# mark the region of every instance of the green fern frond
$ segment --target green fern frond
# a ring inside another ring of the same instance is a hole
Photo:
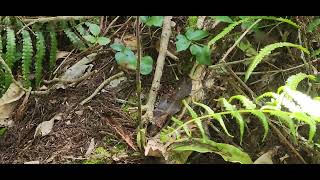
[[[311,57],[316,57],[320,55],[320,48],[316,50],[312,53]]]
[[[315,18],[317,19],[313,19],[308,25],[307,28],[307,32],[311,32],[310,33],[314,31],[320,24],[320,18]]]
[[[58,46],[56,34],[56,32],[52,30],[49,32],[50,40],[50,53],[49,64],[49,68],[50,72],[52,72],[56,64],[56,60],[58,48],[57,46]]]
[[[282,22],[287,23],[297,28],[299,28],[301,27],[289,19],[273,17],[274,16],[253,16],[251,17],[249,16],[243,19],[230,24],[225,28],[224,28],[222,32],[221,32],[211,40],[209,41],[208,46],[212,46],[214,44],[219,40],[224,37],[230,32],[237,26],[242,23],[244,23],[248,21],[258,19],[269,20],[273,20]]]
[[[45,42],[44,37],[42,32],[36,32],[36,47],[35,64],[35,77],[36,87],[39,87],[41,82],[43,65],[43,61],[45,54]]]
[[[184,131],[187,135],[189,137],[193,136],[192,135],[192,134],[188,127],[186,126],[188,125],[186,125],[180,120],[174,117],[172,117],[171,120],[179,126],[182,126]]]
[[[196,119],[195,122],[200,131],[201,135],[204,140],[207,139],[207,135],[206,137],[205,132],[203,128],[202,123],[200,119],[198,119],[198,115],[196,113],[188,104],[184,99],[183,101],[182,101],[185,106],[193,119]]]
[[[286,113],[282,111],[278,110],[274,111],[270,111],[270,113],[268,114],[275,116],[279,118],[281,122],[285,124],[289,129],[292,136],[295,142],[297,142],[297,135],[296,128],[297,130],[296,126],[290,116]]]
[[[3,49],[2,40],[1,29],[0,31],[0,54],[2,57]]]
[[[303,80],[307,78],[311,80],[313,80],[316,78],[312,75],[308,75],[303,73],[299,73],[295,75],[290,76],[287,80],[286,83],[286,85],[284,86],[291,88],[289,89],[296,90],[297,88],[299,83]]]
[[[23,41],[22,58],[22,71],[24,83],[23,83],[26,88],[27,88],[31,87],[30,74],[30,69],[32,61],[33,52],[32,41],[29,32],[25,30],[23,30],[22,33]]]
[[[64,32],[72,43],[78,47],[78,48],[83,49],[85,48],[85,45],[82,41],[74,32],[69,29],[65,29]]]
[[[291,117],[303,122],[307,123],[309,126],[310,127],[309,132],[309,136],[308,141],[311,142],[312,142],[314,135],[315,137],[316,129],[316,125],[315,121],[314,121],[309,117],[311,116],[307,116],[305,113],[301,112],[295,112],[293,113],[292,113]]]
[[[208,45],[209,47],[216,43],[217,41],[224,37],[230,32],[237,26],[240,24],[249,20],[249,18],[245,19],[238,21],[235,22],[230,24],[225,28],[224,28],[222,32],[221,32],[208,42]]]
[[[245,80],[246,82],[249,78],[251,74],[256,67],[263,59],[264,58],[269,55],[272,51],[278,48],[285,47],[292,47],[297,48],[303,51],[308,54],[310,54],[310,52],[305,48],[299,45],[290,43],[288,42],[278,42],[280,43],[276,43],[268,45],[259,51],[258,55],[254,58],[249,67],[246,73],[245,74]]]
[[[230,103],[235,99],[239,100],[243,105],[243,107],[244,105],[246,109],[255,109],[256,107],[256,105],[250,100],[246,97],[242,95],[235,95],[237,96],[232,96],[229,100],[228,102]]]
[[[310,116],[319,117],[320,117],[320,110],[319,112],[320,106],[320,102],[318,101],[313,100],[311,97],[301,92],[293,90],[287,87],[285,87],[284,91],[298,104],[301,109],[301,113],[302,112],[308,113]]]
[[[225,98],[221,98],[221,101],[223,105],[226,109],[228,111],[230,111],[231,115],[235,118],[238,125],[239,125],[240,133],[240,144],[242,144],[245,123],[241,115],[235,107],[228,102]]]
[[[220,125],[228,136],[233,137],[228,131],[224,123],[222,116],[219,114],[215,114],[213,110],[208,106],[204,104],[196,102],[192,102],[195,104],[205,109],[206,110],[208,115],[211,115],[212,118],[218,121]]]
[[[6,62],[10,69],[12,69],[15,62],[16,46],[16,40],[14,31],[9,27],[7,27],[6,30],[6,52],[5,57]],[[8,88],[12,81],[11,76],[9,76],[6,72],[5,83],[5,87]]]

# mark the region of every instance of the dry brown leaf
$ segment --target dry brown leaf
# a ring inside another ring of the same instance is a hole
[[[57,60],[63,58],[67,57],[70,53],[71,52],[65,51],[58,51],[57,54],[57,58],[56,56]]]
[[[123,41],[124,45],[134,51],[137,50],[137,40],[136,36],[130,34],[128,35],[127,35],[123,37]]]
[[[61,120],[62,118],[62,113],[60,113],[56,115],[50,120],[49,121],[45,121],[39,124],[36,129],[34,136],[34,138],[38,135],[45,136],[49,134],[52,130],[54,123],[55,120]]]
[[[107,121],[110,124],[121,137],[132,149],[136,150],[136,149],[130,136],[126,130],[122,128],[121,124],[114,120],[111,116],[107,116],[108,117],[104,118],[106,122]]]
[[[157,135],[149,139],[148,140],[147,145],[145,147],[145,156],[162,157],[166,158],[164,159],[167,160],[169,156],[169,155],[167,151],[168,146],[172,143],[167,143],[165,144],[160,141],[160,134],[157,134]]]
[[[90,155],[90,153],[91,155],[93,151],[95,146],[94,138],[92,138],[89,145],[87,150],[85,154],[86,157]]]
[[[18,103],[18,100],[22,98],[22,97],[25,93],[25,91],[24,91],[16,85],[17,84],[12,83],[7,90],[0,100],[0,126],[8,126],[10,125],[8,119],[9,118],[10,118]]]
[[[254,162],[253,164],[274,164],[272,160],[273,157],[278,150],[279,148],[279,146],[277,146],[272,149],[268,151],[262,155],[255,161]]]

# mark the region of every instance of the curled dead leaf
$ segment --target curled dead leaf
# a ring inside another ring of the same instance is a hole
[[[4,127],[11,126],[13,122],[14,121],[9,120],[9,119],[16,108],[19,99],[20,100],[22,98],[25,93],[25,91],[23,90],[14,83],[12,83],[7,90],[0,100],[0,126],[6,126]]]
[[[128,35],[127,35],[123,37],[123,41],[124,45],[134,51],[137,50],[137,40],[136,36],[135,36],[131,34],[130,34]]]

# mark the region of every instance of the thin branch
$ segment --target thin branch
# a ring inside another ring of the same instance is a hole
[[[89,101],[94,97],[102,90],[104,86],[111,82],[111,81],[120,77],[124,76],[124,72],[119,72],[121,73],[118,73],[110,77],[101,83],[97,89],[87,98],[83,100],[80,104],[83,105]]]
[[[148,101],[146,105],[147,106],[147,110],[145,114],[145,117],[147,121],[151,121],[153,124],[153,117],[154,103],[155,103],[159,88],[160,88],[160,81],[162,76],[164,64],[165,64],[165,58],[167,54],[167,50],[171,33],[171,22],[172,16],[165,16],[164,18],[162,34],[161,35],[160,46],[155,73],[154,76],[151,89],[150,90],[148,98]]]
[[[18,31],[17,34],[18,34],[24,29],[27,27],[28,27],[36,23],[42,22],[41,23],[49,22],[53,21],[74,20],[89,19],[95,17],[93,16],[56,16],[54,17],[48,17],[33,19],[23,19],[23,22],[27,23],[29,24],[27,24]]]
[[[139,16],[137,16],[136,23],[136,28],[137,46],[137,52],[138,56],[137,63],[136,80],[136,85],[138,100],[138,121],[140,126],[142,126],[142,122],[141,117],[142,117],[141,98],[141,81],[140,77],[141,67],[140,68],[141,60],[141,52],[140,35],[140,25]]]

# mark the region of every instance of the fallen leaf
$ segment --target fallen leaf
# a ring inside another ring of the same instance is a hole
[[[91,155],[93,151],[95,146],[94,138],[92,138],[89,145],[87,150],[85,154],[86,157],[90,155],[90,153]]]
[[[75,114],[79,115],[79,116],[83,115],[83,110],[78,110],[80,111],[75,111]]]
[[[38,161],[29,161],[27,162],[23,163],[25,164],[40,164],[40,162]]]
[[[155,109],[153,113],[156,125],[159,127],[157,128],[162,128],[163,126],[166,122],[169,117],[175,114],[181,110],[181,100],[182,100],[188,96],[191,92],[192,85],[190,79],[188,79],[184,78],[179,84],[179,85],[174,93],[168,96],[162,96],[158,105]]]
[[[16,84],[12,83],[7,90],[0,100],[0,126],[4,126],[6,127],[12,125],[12,122],[14,122],[7,119],[10,118],[18,103],[18,100],[22,98],[22,97],[25,93],[22,89],[17,86]]]
[[[115,130],[121,137],[132,149],[136,150],[136,149],[130,136],[126,130],[122,128],[121,124],[113,119],[111,116],[106,116],[108,117],[104,118]]]
[[[122,77],[115,79],[111,81],[107,87],[112,88],[113,88],[117,87],[120,83],[127,80],[127,77]]]
[[[272,158],[275,154],[279,148],[279,146],[277,146],[272,149],[268,151],[259,157],[253,164],[274,164],[272,160]]]
[[[167,151],[167,147],[169,146],[168,142],[167,144],[162,143],[160,140],[160,136],[158,133],[157,135],[149,139],[148,140],[147,145],[145,147],[145,156],[162,157],[163,157],[167,160],[169,156],[168,152]]]
[[[88,64],[90,63],[94,60],[97,54],[98,53],[93,53],[83,58],[75,64],[73,65],[69,68],[66,71],[61,77],[61,79],[70,80],[76,79],[80,77],[85,73],[88,68],[93,66],[92,64]]]
[[[54,123],[55,120],[61,120],[62,118],[62,113],[60,113],[56,115],[50,120],[49,121],[45,121],[39,124],[36,129],[34,136],[34,138],[38,135],[45,136],[49,134],[52,130]]]
[[[71,52],[65,51],[58,51],[57,54],[56,58],[58,59],[56,60],[67,57],[70,53]]]
[[[130,34],[123,37],[123,42],[125,46],[129,48],[133,51],[137,50],[137,40],[136,36]]]

